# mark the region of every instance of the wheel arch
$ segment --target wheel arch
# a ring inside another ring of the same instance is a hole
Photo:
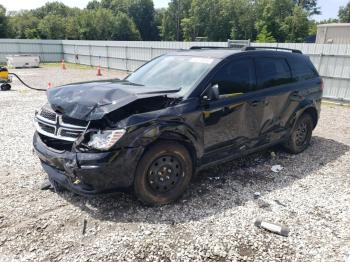
[[[303,110],[303,112],[301,113],[299,117],[304,114],[308,114],[312,117],[313,123],[313,127],[314,129],[317,125],[318,121],[318,113],[315,107],[311,106]]]
[[[165,131],[160,134],[156,139],[146,146],[145,151],[146,152],[148,148],[152,147],[153,145],[157,143],[161,143],[163,141],[171,141],[176,142],[184,146],[190,154],[193,165],[194,170],[198,161],[198,155],[196,147],[191,139],[186,136],[183,134],[178,133],[171,131]]]

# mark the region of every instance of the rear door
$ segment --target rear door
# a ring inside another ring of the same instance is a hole
[[[259,136],[261,139],[260,144],[276,142],[286,134],[286,124],[300,102],[300,91],[298,88],[298,82],[293,77],[290,66],[285,56],[276,54],[271,56],[265,55],[259,56],[254,59],[255,60],[257,79],[257,92],[262,94],[265,98],[265,107],[264,114],[262,117],[262,124]]]

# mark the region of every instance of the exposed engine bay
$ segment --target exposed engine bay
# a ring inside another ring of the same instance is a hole
[[[79,149],[82,151],[91,150],[89,143],[93,134],[110,129],[121,128],[125,129],[127,126],[120,126],[120,121],[134,115],[156,111],[166,108],[179,102],[182,98],[174,97],[168,97],[168,93],[175,92],[179,90],[170,90],[165,93],[157,91],[145,92],[149,90],[143,90],[139,88],[135,89],[139,93],[133,93],[130,91],[134,86],[127,85],[127,83],[120,81],[122,84],[118,85],[114,82],[98,82],[93,85],[90,83],[75,85],[71,85],[48,90],[48,103],[37,112],[34,120],[35,126],[41,138],[45,144],[51,148],[58,150],[72,150],[73,145],[75,146],[80,145]],[[82,89],[89,89],[90,92],[82,91]],[[100,97],[100,99],[95,98]]]

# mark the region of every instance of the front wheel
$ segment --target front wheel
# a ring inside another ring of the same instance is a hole
[[[303,152],[309,145],[311,140],[313,128],[313,122],[312,118],[309,113],[308,115],[307,113],[301,116],[298,120],[287,142],[285,144],[284,142],[284,146],[290,153],[297,154]]]
[[[184,193],[191,179],[193,168],[192,160],[187,149],[183,145],[173,142],[166,142],[160,142],[150,147],[141,159],[138,165],[136,172],[134,184],[134,191],[139,200],[148,205],[160,205],[167,204],[176,200]]]

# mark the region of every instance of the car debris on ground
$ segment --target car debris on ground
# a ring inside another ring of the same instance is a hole
[[[283,170],[283,167],[280,165],[274,165],[271,167],[271,171],[274,171],[272,172],[277,173]]]
[[[262,228],[277,234],[283,236],[287,237],[289,233],[290,230],[289,229],[287,226],[278,224],[265,221],[261,218],[257,218],[255,222],[255,226]]]

